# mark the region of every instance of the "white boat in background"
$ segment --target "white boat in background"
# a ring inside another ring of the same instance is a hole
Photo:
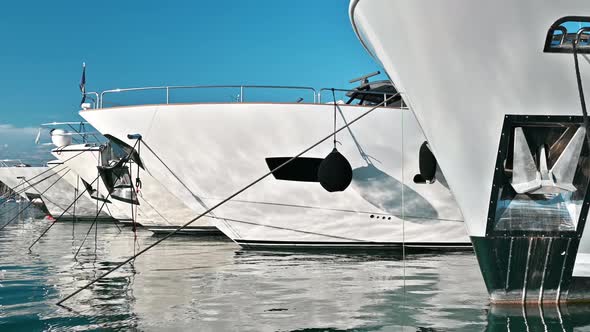
[[[503,0],[488,2],[461,0],[433,1],[351,0],[350,17],[355,31],[367,50],[385,69],[417,118],[433,150],[463,213],[492,302],[552,302],[586,300],[590,299],[590,231],[585,226],[588,209],[589,153],[573,59],[573,40],[577,40],[581,77],[586,87],[590,84],[589,38],[590,4],[585,0],[559,1]]]
[[[412,113],[400,105],[400,97],[392,104],[378,108],[337,136],[337,147],[352,165],[353,178],[350,186],[343,192],[326,192],[318,182],[318,167],[334,146],[330,140],[226,203],[205,218],[238,244],[247,248],[299,248],[303,247],[386,248],[463,249],[471,247],[463,225],[463,219],[451,193],[442,181],[431,183],[417,183],[413,180],[419,171],[418,156],[425,139]],[[141,134],[142,139],[137,150],[144,169],[198,214],[217,204],[256,178],[274,168],[331,132],[335,121],[341,126],[374,107],[377,101],[396,94],[387,82],[369,82],[362,76],[363,88],[349,93],[349,104],[322,104],[320,95],[313,88],[299,87],[246,86],[211,86],[117,89],[94,95],[99,104],[96,109],[89,108],[79,112],[91,125],[107,137],[130,149],[137,143],[128,134]],[[137,90],[144,92],[165,93],[166,97],[158,104],[106,107],[110,101],[120,106],[123,102],[115,99]],[[195,97],[186,94],[204,91],[210,97],[232,93],[238,96],[230,102],[182,103]],[[290,102],[276,102],[285,95],[287,91]],[[257,92],[264,100],[273,102],[254,102]],[[319,91],[330,94],[329,102],[333,100],[330,90]]]
[[[122,203],[122,206],[110,204],[110,201],[103,206],[101,210],[101,206],[105,199],[103,195],[99,194],[100,184],[96,184],[100,179],[93,183],[95,176],[89,179],[83,176],[88,172],[92,172],[96,167],[90,159],[90,164],[80,170],[78,166],[82,164],[82,160],[88,156],[79,149],[75,151],[71,150],[64,154],[53,152],[52,153],[58,160],[48,162],[49,167],[53,164],[63,164],[72,171],[63,178],[76,189],[75,194],[71,199],[73,201],[80,195],[92,201],[97,205],[97,209],[103,211],[118,221],[124,223],[131,222],[130,211],[126,204]],[[91,151],[89,147],[82,146]],[[122,208],[128,208],[124,212]],[[72,157],[72,161],[67,159]]]
[[[16,191],[10,186],[0,180],[0,185],[1,183],[3,189],[2,198],[10,199],[21,202],[22,201],[27,202],[28,198],[24,190],[20,190]],[[0,161],[0,167],[30,167],[30,166],[17,159],[4,159]],[[38,200],[35,205],[39,206]]]
[[[58,123],[54,122],[42,126],[51,128],[50,133],[52,142],[55,147],[52,151],[53,155],[60,160],[80,177],[80,192],[85,188],[92,199],[100,201],[100,206],[106,201],[104,209],[121,222],[130,224],[134,222],[156,232],[168,232],[176,228],[185,221],[193,217],[195,213],[183,204],[163,186],[147,173],[142,171],[137,175],[137,165],[127,163],[121,168],[122,172],[113,177],[110,169],[122,159],[127,158],[126,152],[107,143],[101,142],[95,133],[76,131],[71,122]],[[204,222],[197,222],[182,232],[185,234],[221,234],[216,228]],[[139,194],[134,194],[137,187],[136,181],[139,176],[141,183]],[[65,124],[71,126],[72,132],[59,128]],[[93,136],[92,142],[88,142],[89,136]]]
[[[65,177],[72,175],[70,170],[59,162],[53,162],[51,167],[26,167],[22,166],[6,167],[0,167],[0,181],[9,187],[15,192],[22,196],[23,195],[30,201],[40,208],[48,215],[59,220],[94,220],[98,211],[95,203],[86,197],[83,197],[77,201],[75,212],[72,207],[68,208],[75,198],[75,188],[69,184]],[[112,220],[112,217],[105,213],[100,213],[97,220]]]

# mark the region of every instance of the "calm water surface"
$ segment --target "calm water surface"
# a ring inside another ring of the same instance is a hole
[[[91,224],[57,223],[29,254],[27,247],[50,223],[28,211],[0,232],[0,331],[72,330],[209,331],[323,331],[327,330],[382,331],[590,331],[590,308],[575,306],[556,308],[491,307],[473,254],[412,255],[405,258],[386,252],[272,252],[241,250],[238,246],[222,238],[174,237],[65,303],[67,308],[56,306],[56,302],[121,261],[158,239],[146,230],[138,230],[136,235],[128,228],[117,229],[113,224],[101,224],[96,233],[92,231],[79,256],[73,258]],[[13,217],[15,203],[0,207],[0,226]]]

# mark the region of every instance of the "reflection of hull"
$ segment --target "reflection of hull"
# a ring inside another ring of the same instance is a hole
[[[98,210],[95,203],[89,199],[85,197],[80,198],[76,204],[76,208],[75,215],[71,206],[64,214],[64,210],[74,201],[75,189],[64,179],[71,171],[64,166],[56,165],[48,172],[34,179],[34,177],[49,169],[46,167],[0,167],[0,180],[17,192],[23,191],[32,197],[42,200],[50,215],[56,218],[63,214],[60,220],[93,220]],[[101,212],[98,217],[99,220],[110,220],[112,219],[108,214]],[[16,178],[18,177],[24,177],[25,181]]]
[[[411,180],[418,171],[418,150],[424,139],[411,113],[406,110],[384,108],[375,111],[338,136],[339,149],[351,163],[354,176],[352,185],[344,192],[328,193],[316,182],[278,180],[270,176],[214,211],[207,219],[239,244],[246,246],[304,246],[312,244],[320,246],[398,246],[404,242],[436,247],[464,247],[470,245],[463,228],[461,215],[449,191],[439,183],[428,185],[417,185]],[[268,171],[267,158],[281,158],[293,156],[330,132],[333,121],[333,106],[312,104],[217,104],[149,106],[82,111],[81,115],[100,131],[133,145],[126,134],[140,133],[145,141],[194,193],[195,198],[183,188],[146,147],[141,149],[141,157],[148,171],[197,212],[202,212]],[[342,117],[351,120],[370,108],[358,106],[341,106],[342,115],[338,117],[338,126],[343,124]],[[332,143],[327,141],[304,157],[323,158],[332,150]],[[174,141],[170,141],[170,133],[174,133]],[[306,173],[303,168],[294,173]]]
[[[581,112],[571,54],[551,54],[542,52],[550,26],[560,18],[570,15],[590,15],[587,1],[577,0],[564,3],[527,0],[517,1],[503,0],[485,3],[459,0],[439,2],[426,1],[352,0],[349,13],[355,30],[369,52],[382,64],[418,119],[463,213],[485,279],[493,301],[527,302],[566,301],[567,289],[575,284],[574,276],[590,276],[589,269],[580,269],[589,262],[583,255],[576,256],[579,244],[585,251],[588,226],[582,235],[585,214],[582,207],[586,190],[584,158],[577,164],[576,178],[582,179],[569,206],[555,204],[550,208],[563,214],[550,216],[542,212],[549,200],[529,195],[525,185],[518,186],[516,174],[521,174],[527,160],[514,161],[519,156],[535,153],[538,165],[531,163],[542,171],[541,146],[556,141],[552,131],[581,127]],[[567,230],[538,227],[543,218],[553,223],[564,215],[571,216]],[[582,81],[590,81],[590,63],[581,58]],[[522,206],[506,203],[505,197],[530,204],[525,212],[516,216]],[[516,140],[517,128],[523,128],[525,139]],[[549,192],[560,188],[538,188],[538,192]],[[511,187],[506,179],[511,178],[517,185]],[[551,184],[555,178],[542,180]],[[559,149],[560,144],[546,146]]]
[[[588,306],[584,305],[552,306],[542,306],[533,305],[525,307],[515,306],[492,306],[488,313],[487,322],[487,327],[485,331],[489,332],[500,331],[573,331],[578,328],[583,327],[588,327],[590,324],[590,317],[588,314]]]

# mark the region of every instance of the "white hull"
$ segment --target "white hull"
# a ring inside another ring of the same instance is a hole
[[[64,212],[74,200],[75,190],[64,178],[72,172],[62,165],[55,165],[48,171],[49,167],[0,167],[0,181],[4,183],[17,192],[24,190],[25,194],[40,195],[51,216],[56,218],[63,214],[62,219],[94,219],[98,210],[95,203],[88,198],[83,197],[77,202],[75,214],[71,206],[64,214]],[[112,219],[109,215],[105,213],[99,213],[99,219]],[[16,177],[25,177],[29,183],[24,182]],[[35,177],[45,171],[47,172],[37,177]]]
[[[98,176],[97,166],[100,165],[98,147],[94,147],[90,145],[80,144],[56,149],[52,150],[52,154],[62,163],[72,170],[72,177],[68,182],[75,188],[77,188],[78,196],[84,191],[83,196],[94,202],[98,205],[99,210],[104,202],[95,200],[85,188],[84,181],[88,184],[103,197],[107,197],[108,192],[102,180]],[[118,220],[126,220],[131,219],[131,208],[125,203],[111,200],[111,203],[107,203],[101,210],[109,214],[114,218]]]
[[[570,15],[590,15],[588,1],[576,0],[565,2],[524,0],[519,2],[504,0],[484,3],[464,0],[431,1],[351,0],[351,18],[360,38],[383,66],[417,118],[432,148],[462,211],[470,236],[485,236],[488,208],[498,150],[499,137],[506,114],[540,115],[582,115],[571,55],[547,54],[542,51],[548,28],[559,18]],[[590,62],[581,60],[583,81],[590,82]],[[437,33],[442,26],[445,31]]]
[[[450,192],[439,182],[432,184],[415,184],[412,180],[418,169],[418,150],[424,138],[412,114],[406,110],[383,108],[375,111],[338,136],[339,149],[352,165],[354,177],[351,186],[342,193],[328,193],[318,183],[278,180],[270,176],[214,211],[210,221],[228,236],[243,246],[395,246],[403,243],[439,247],[468,247],[469,240],[463,227],[462,218]],[[184,189],[146,147],[141,147],[141,157],[149,173],[199,213],[214,205],[268,171],[266,158],[291,157],[331,132],[333,120],[333,106],[317,104],[270,104],[240,103],[145,106],[81,111],[81,115],[103,134],[110,134],[132,146],[135,142],[128,139],[127,134],[140,133],[143,139],[190,189],[196,198]],[[328,140],[303,157],[323,158],[333,149],[332,142]],[[360,106],[341,106],[343,116],[349,121],[370,108]],[[353,141],[353,135],[364,152],[373,158],[369,164]],[[342,117],[338,114],[338,127],[344,124]]]
[[[498,179],[502,179],[503,168],[509,166],[500,162],[504,147],[508,145],[503,139],[513,134],[508,119],[520,119],[525,124],[532,119],[549,122],[559,120],[555,116],[567,116],[560,119],[568,122],[569,116],[581,116],[581,110],[571,54],[544,53],[544,47],[549,28],[563,16],[590,16],[590,4],[585,0],[558,1],[506,0],[488,2],[457,0],[438,1],[352,0],[350,8],[350,16],[355,31],[369,52],[384,68],[418,119],[463,213],[468,231],[473,240],[492,300],[523,301],[560,301],[566,298],[568,288],[576,282],[569,277],[574,260],[573,276],[590,276],[586,255],[576,255],[578,235],[568,235],[569,240],[560,240],[560,235],[535,233],[515,235],[497,232],[494,216],[499,210],[494,210]],[[584,54],[580,59],[582,79],[587,87],[590,82],[590,62]],[[590,249],[590,227],[584,227],[579,252],[584,253]],[[537,205],[529,217],[530,227],[543,218],[543,205]],[[575,225],[585,214],[569,209]],[[553,251],[568,252],[561,260],[552,256]],[[525,274],[519,285],[515,280],[517,273]],[[556,269],[557,276],[546,277]],[[483,245],[478,252],[477,240]]]
[[[183,204],[163,186],[146,172],[140,171],[142,186],[138,195],[139,205],[135,205],[133,214],[136,214],[136,222],[146,227],[161,226],[172,226],[180,224],[194,217],[194,212]],[[85,181],[89,184],[98,178],[92,187],[96,190],[105,198],[109,196],[108,189],[99,175],[97,167],[102,164],[101,157],[101,151],[99,147],[80,145],[71,145],[55,149],[51,152],[78,174]],[[109,197],[109,202],[104,209],[109,211],[116,219],[132,223],[131,204]],[[204,221],[193,223],[193,227],[202,227],[209,228],[209,224]],[[137,169],[135,165],[132,170],[134,185]]]

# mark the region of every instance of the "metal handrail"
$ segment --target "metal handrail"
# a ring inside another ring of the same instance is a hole
[[[576,47],[578,47],[579,43],[581,40],[582,35],[586,33],[590,33],[590,27],[581,27],[576,34],[576,40],[575,38]]]
[[[66,122],[56,122],[44,123],[39,126],[50,126],[67,125],[75,125],[82,124],[86,125],[90,123],[89,122],[83,121],[70,121]]]
[[[124,88],[112,89],[103,91],[99,94],[95,92],[90,92],[86,94],[92,94],[96,96],[98,103],[97,108],[101,109],[104,108],[104,101],[105,95],[116,93],[136,91],[149,91],[158,90],[165,91],[166,94],[165,99],[165,104],[173,104],[170,100],[170,90],[195,89],[225,89],[223,88],[239,89],[239,95],[235,102],[241,103],[245,101],[244,94],[244,89],[277,89],[300,90],[306,90],[311,92],[313,96],[313,104],[322,103],[321,97],[326,91],[351,92],[361,92],[365,94],[370,94],[383,96],[385,100],[389,96],[393,95],[392,93],[388,93],[350,89],[343,89],[321,88],[319,91],[312,87],[303,86],[257,85],[187,85],[183,86],[152,86],[144,87]],[[405,103],[402,98],[401,104],[402,109],[406,107]]]
[[[73,132],[60,133],[61,136],[72,136],[73,140],[75,140],[75,136],[80,136],[83,142],[75,142],[78,144],[94,143],[98,144],[102,143],[99,137],[103,137],[101,133],[97,131],[84,131],[86,125],[90,125],[90,123],[85,121],[66,121],[64,122],[58,122],[44,123],[40,125],[40,131],[44,127],[55,127],[52,129],[56,129],[61,126],[66,126],[70,128]],[[80,125],[80,129],[76,129],[73,125]],[[95,141],[89,141],[88,137],[92,137]],[[99,94],[95,93],[97,96]]]
[[[244,89],[279,89],[302,90],[309,90],[313,95],[313,103],[317,103],[317,90],[311,87],[299,86],[283,86],[261,85],[196,85],[194,86],[159,86],[143,87],[129,88],[106,90],[101,92],[99,98],[100,101],[99,108],[103,108],[104,96],[105,94],[135,91],[162,90],[166,91],[166,104],[170,104],[170,90],[191,89],[201,89],[224,88],[239,88],[240,90],[239,102],[244,102]]]
[[[100,100],[100,96],[99,96],[98,92],[87,92],[82,95],[87,96],[95,96],[95,100],[94,103],[91,103],[94,105],[93,109],[99,108],[99,106],[101,106]]]
[[[10,167],[11,163],[15,165],[24,165],[24,164],[21,159],[3,159],[1,160],[0,161],[0,167]]]

